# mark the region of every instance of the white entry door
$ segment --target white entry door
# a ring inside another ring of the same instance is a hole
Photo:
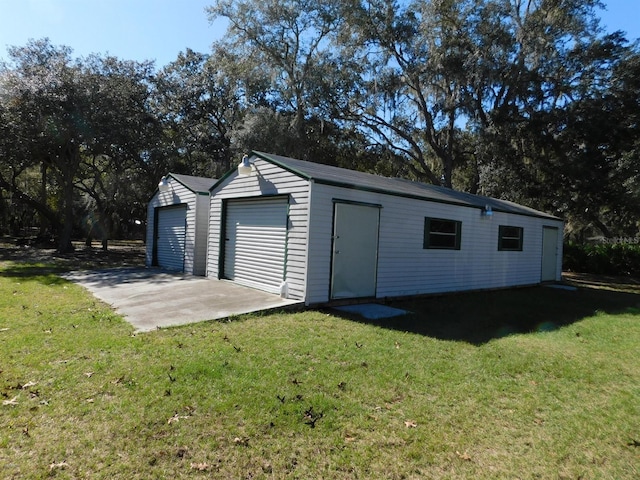
[[[378,246],[380,208],[376,206],[342,203],[334,203],[334,229],[332,259],[331,299],[373,297],[376,293]]]
[[[225,239],[224,270],[224,278],[229,279],[241,284],[278,294],[285,274],[288,212],[288,197],[277,197],[252,200],[229,201],[226,208]]]
[[[559,231],[557,228],[547,227],[543,227],[543,234],[542,258],[541,279],[542,282],[549,281],[556,281],[558,253],[558,239]]]
[[[176,207],[169,207],[159,208],[157,218],[157,234],[156,238],[157,246],[157,263],[160,267],[171,270],[179,271],[183,271],[184,267],[186,227],[186,214],[187,210],[186,205],[181,205]]]

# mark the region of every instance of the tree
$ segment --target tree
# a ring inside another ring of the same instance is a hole
[[[232,57],[234,66],[226,71],[233,72],[245,95],[245,105],[250,116],[262,116],[260,108],[270,107],[280,119],[288,119],[288,134],[294,145],[298,145],[297,151],[279,152],[304,158],[308,155],[303,147],[308,130],[307,122],[313,118],[327,119],[326,78],[333,68],[330,38],[339,25],[338,1],[286,0],[219,0],[207,9],[211,22],[220,16],[229,19],[229,27],[224,39],[215,45],[216,50],[225,52],[227,58]]]
[[[129,165],[144,161],[141,155],[147,141],[152,140],[148,127],[155,122],[147,110],[147,80],[153,65],[119,61],[112,57],[92,56],[86,59],[72,59],[70,48],[54,47],[45,39],[30,42],[24,47],[11,47],[8,52],[13,64],[3,64],[0,73],[3,114],[6,120],[0,156],[3,160],[1,186],[10,189],[19,200],[38,209],[56,229],[59,251],[66,252],[72,249],[71,239],[76,221],[76,205],[79,190],[89,195],[99,207],[103,230],[108,239],[112,205],[104,196],[107,191],[99,185],[107,185],[114,178],[108,178],[112,172],[125,170]],[[34,168],[41,171],[41,195],[38,199],[19,189],[17,178]],[[127,184],[121,182],[110,185],[118,190]],[[3,172],[12,172],[9,179]]]
[[[567,64],[552,78],[545,81],[533,100],[529,100],[521,93],[512,94],[514,106],[490,112],[478,130],[482,173],[482,187],[485,193],[506,198],[557,213],[569,220],[568,231],[580,232],[590,225],[606,236],[637,228],[638,202],[631,201],[637,194],[637,145],[634,140],[638,138],[637,112],[640,102],[638,83],[631,79],[637,71],[638,57],[637,46],[629,45],[620,33],[591,39],[570,50],[563,61]],[[522,91],[531,92],[537,81],[523,86]]]
[[[225,64],[222,52],[212,55],[206,55],[187,49],[185,53],[180,53],[177,59],[159,72],[154,83],[154,108],[162,124],[167,143],[170,147],[170,155],[174,170],[199,176],[219,177],[231,167],[231,156],[230,141],[232,126],[242,115],[237,86],[232,76],[222,69]]]
[[[486,143],[511,161],[495,160],[490,164],[499,170],[502,178],[513,178],[515,183],[495,181],[486,187],[492,195],[496,194],[525,203],[536,203],[548,210],[557,212],[568,220],[568,233],[582,238],[585,231],[605,236],[636,236],[640,214],[640,178],[639,139],[640,84],[637,80],[640,64],[640,53],[635,46],[628,46],[621,35],[613,34],[593,43],[590,49],[582,51],[581,55],[592,57],[591,64],[601,63],[598,82],[589,81],[582,86],[583,91],[570,102],[535,114],[530,119],[499,124],[500,137],[519,141],[491,139]]]
[[[150,84],[152,73],[152,64],[118,60],[114,57],[104,57],[93,55],[84,60],[82,73],[85,77],[87,86],[91,89],[91,108],[87,113],[87,121],[92,127],[92,138],[84,145],[80,169],[74,186],[84,194],[94,213],[93,218],[99,227],[102,244],[105,251],[115,225],[135,214],[137,218],[143,218],[142,206],[139,201],[135,201],[140,174],[144,169],[144,158],[142,154],[154,145],[159,132],[157,121],[149,110]],[[130,207],[137,205],[137,212]]]
[[[3,72],[0,81],[0,136],[0,194],[3,198],[4,208],[4,219],[8,224],[12,233],[16,235],[20,233],[20,226],[24,224],[26,211],[36,212],[39,216],[41,229],[40,233],[44,234],[47,228],[53,231],[59,231],[61,226],[59,218],[53,206],[48,201],[46,185],[47,181],[48,164],[44,162],[39,165],[36,157],[31,155],[28,147],[30,135],[37,135],[36,131],[20,128],[29,125],[30,120],[28,116],[23,118],[22,112],[18,109],[19,99],[10,100],[8,86],[10,79],[7,72]]]
[[[4,64],[2,69],[3,85],[2,89],[7,116],[13,121],[9,129],[15,134],[3,142],[6,149],[13,143],[20,146],[17,152],[5,151],[2,157],[13,160],[15,165],[26,166],[35,162],[43,166],[43,172],[50,168],[55,173],[60,191],[60,208],[62,221],[56,222],[61,226],[59,250],[66,253],[71,247],[71,236],[73,224],[73,182],[80,163],[80,143],[77,138],[86,130],[82,122],[81,103],[73,96],[78,89],[74,82],[78,67],[72,62],[70,49],[53,47],[47,40],[30,42],[25,48],[9,48],[9,55],[17,67],[12,71]],[[26,202],[28,197],[20,192],[15,192]],[[41,211],[46,211],[43,205]]]
[[[569,0],[561,2],[546,0],[420,0],[405,2],[390,0],[356,1],[345,3],[344,14],[347,18],[339,42],[343,58],[341,63],[351,76],[352,89],[346,92],[341,104],[345,117],[369,129],[373,140],[387,144],[406,157],[414,174],[420,178],[451,187],[455,167],[469,164],[481,166],[492,162],[491,150],[486,148],[486,139],[504,123],[526,121],[539,112],[570,103],[577,92],[577,83],[584,84],[588,75],[597,78],[597,64],[578,54],[596,41],[598,31],[594,8],[601,4],[596,0]],[[474,134],[483,136],[476,145],[461,136],[465,128]],[[476,176],[479,185],[483,171],[479,169]]]
[[[347,77],[341,84],[347,86],[338,108],[344,118],[363,127],[369,132],[371,141],[388,146],[408,160],[407,164],[414,176],[422,180],[451,187],[453,168],[466,153],[460,150],[461,123],[465,116],[464,93],[468,80],[467,71],[470,25],[474,10],[479,4],[475,1],[425,1],[403,2],[392,0],[346,2],[342,12],[346,19],[337,43],[341,51],[340,64]]]

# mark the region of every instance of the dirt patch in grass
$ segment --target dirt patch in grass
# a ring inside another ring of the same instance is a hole
[[[91,246],[87,246],[82,242],[73,242],[74,252],[63,254],[58,253],[55,248],[48,246],[31,245],[18,239],[5,237],[0,239],[0,261],[11,261],[21,263],[42,263],[55,266],[59,270],[92,269],[113,268],[129,266],[143,266],[145,259],[145,244],[141,241],[111,241],[108,250],[102,250],[100,242],[93,242]]]
[[[567,284],[578,287],[600,289],[629,293],[640,294],[640,278],[626,276],[600,275],[584,273],[570,272],[563,272],[563,279]]]

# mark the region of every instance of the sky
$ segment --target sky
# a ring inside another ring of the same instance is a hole
[[[7,46],[23,46],[31,39],[49,38],[53,45],[63,45],[71,47],[75,56],[80,57],[95,53],[113,55],[123,60],[154,60],[158,69],[175,60],[179,53],[189,48],[199,52],[208,53],[213,42],[224,34],[225,24],[222,19],[211,25],[204,10],[213,0],[0,0],[0,59],[6,58]],[[609,10],[600,12],[603,24],[607,31],[624,30],[631,41],[640,38],[640,0],[603,0]]]
[[[210,25],[204,8],[212,4],[212,0],[0,0],[0,58],[7,59],[7,46],[23,46],[31,39],[49,38],[53,45],[64,45],[72,48],[74,56],[79,57],[95,53],[112,55],[124,60],[155,60],[158,68],[175,60],[179,53],[189,48],[199,52],[208,53],[213,42],[224,34],[225,26],[223,20]]]

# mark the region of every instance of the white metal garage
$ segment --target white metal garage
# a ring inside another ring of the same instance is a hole
[[[244,285],[262,289],[274,293],[279,293],[285,274],[287,234],[288,201],[286,197],[252,199],[254,200],[236,200],[227,202],[226,211],[223,277]]]
[[[197,177],[170,173],[163,178],[157,190],[148,204],[147,219],[146,265],[155,266],[196,275],[205,275],[208,236],[209,206],[209,190],[217,180],[201,177]]]
[[[215,278],[226,278],[304,302],[309,305],[349,299],[387,298],[457,291],[532,285],[545,281],[558,281],[561,277],[563,221],[556,216],[514,203],[397,178],[390,178],[253,151],[242,163],[242,167],[229,172],[211,188],[207,274]]]
[[[179,271],[184,271],[187,205],[178,205],[176,206],[159,208],[157,214],[157,233],[156,237],[157,249],[157,264],[162,268]]]

